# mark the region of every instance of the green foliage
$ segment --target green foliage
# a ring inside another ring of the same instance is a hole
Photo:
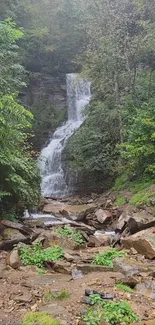
[[[115,285],[117,286],[116,287],[121,290],[129,293],[133,293],[135,291],[127,285],[121,284],[123,283],[119,283]]]
[[[0,186],[1,214],[3,215],[5,211],[15,210],[15,206],[22,207],[28,207],[38,202],[39,194],[39,181],[40,179],[37,167],[36,161],[32,159],[27,142],[29,136],[26,132],[31,126],[32,114],[16,102],[14,98],[10,95],[4,95],[0,100],[0,144],[1,148],[0,157]]]
[[[116,257],[121,257],[125,256],[126,253],[123,251],[118,251],[114,249],[109,249],[111,250],[106,250],[102,253],[100,253],[96,254],[94,259],[93,262],[94,264],[99,265],[105,265],[105,266],[113,268],[113,259],[118,258]]]
[[[16,92],[22,87],[26,85],[23,81],[23,77],[24,69],[22,65],[20,65],[19,60],[19,49],[17,45],[17,41],[23,37],[23,33],[22,29],[16,28],[16,24],[10,19],[6,19],[5,21],[1,21],[0,24],[0,54],[1,52],[0,59],[0,95],[8,94],[11,93]]]
[[[54,299],[55,300],[62,300],[67,298],[71,298],[69,297],[71,296],[69,292],[65,290],[60,291],[62,292],[51,292],[51,291],[44,295],[44,302],[49,302],[49,301]]]
[[[119,198],[118,196],[115,202],[116,207],[117,206],[120,206],[126,203],[126,199],[125,198],[120,196]]]
[[[39,267],[39,268],[43,268],[46,261],[54,261],[59,260],[63,258],[64,253],[63,249],[59,246],[56,246],[56,245],[52,247],[44,249],[41,248],[43,247],[39,244],[37,244],[31,247],[21,248],[20,253],[21,259],[24,265],[35,265]]]
[[[73,229],[67,226],[65,226],[62,228],[60,227],[56,229],[56,232],[63,236],[66,236],[73,241],[80,245],[82,245],[86,242],[85,241],[83,237],[80,232]]]
[[[99,307],[98,310],[95,310],[89,309],[88,312],[83,318],[87,325],[96,325],[100,324],[101,319],[105,320],[108,324],[115,325],[120,324],[123,322],[127,324],[130,324],[131,322],[138,321],[139,317],[133,312],[130,306],[127,301],[117,302],[106,302],[102,300],[99,296],[97,301],[96,299],[96,304],[100,306]],[[93,302],[94,300],[93,296],[92,295],[91,298]]]
[[[116,110],[114,109],[109,110],[106,105],[106,104],[100,101],[96,102],[94,100],[90,106],[88,115],[86,121],[76,133],[69,141],[66,150],[66,158],[69,162],[70,167],[84,175],[87,175],[92,177],[100,182],[107,177],[114,177],[116,170],[117,153],[116,149],[116,145],[118,142],[119,137],[118,120],[118,115]]]
[[[59,325],[59,323],[58,321],[54,319],[46,313],[44,312],[27,312],[22,323],[22,325],[37,325],[35,324],[40,325]]]

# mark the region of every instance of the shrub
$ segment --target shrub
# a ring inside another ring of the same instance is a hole
[[[102,253],[100,253],[96,254],[94,259],[93,262],[94,264],[99,265],[103,265],[113,268],[113,261],[112,263],[113,259],[114,259],[118,257],[123,257],[126,253],[123,251],[118,251],[114,249],[109,249],[111,250],[107,250]]]
[[[36,245],[26,248],[28,247],[21,248],[20,252],[20,256],[22,261],[24,265],[35,265],[41,268],[43,267],[46,261],[54,261],[59,260],[63,258],[64,253],[63,249],[59,246],[56,246],[56,245],[50,248],[42,249],[42,247],[40,244],[36,244]]]
[[[73,241],[79,244],[79,245],[83,245],[85,242],[84,238],[83,237],[79,231],[76,231],[67,226],[64,226],[64,228],[59,227],[56,231],[63,236],[66,236]]]

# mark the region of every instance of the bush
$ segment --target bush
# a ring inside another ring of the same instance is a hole
[[[54,261],[62,259],[64,255],[64,253],[63,249],[59,246],[54,246],[50,248],[42,249],[42,246],[39,244],[37,244],[31,247],[21,248],[20,252],[20,256],[22,261],[24,265],[35,265],[41,268],[43,267],[46,261]]]
[[[86,242],[85,241],[83,237],[79,231],[76,231],[67,226],[64,226],[64,228],[58,227],[60,228],[57,228],[56,232],[62,235],[62,236],[66,236],[73,241],[80,245],[82,245]]]
[[[107,250],[102,253],[100,253],[96,254],[95,259],[94,257],[93,263],[97,265],[105,265],[105,266],[113,268],[113,261],[112,263],[113,259],[114,259],[118,257],[123,257],[126,253],[123,251],[118,251],[114,249],[110,249],[112,250]]]

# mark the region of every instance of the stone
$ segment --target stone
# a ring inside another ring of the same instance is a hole
[[[105,246],[109,246],[111,242],[111,237],[108,235],[103,234],[98,232],[94,233],[96,234],[90,236],[89,239],[89,241],[87,245],[90,247],[96,247]]]
[[[54,264],[53,268],[55,272],[66,274],[71,274],[72,270],[71,265],[70,263],[63,260],[58,261],[54,262]]]
[[[66,261],[71,262],[74,260],[74,257],[68,253],[66,251],[64,254],[64,259],[66,259]]]
[[[60,316],[65,314],[66,313],[66,309],[63,307],[57,304],[53,304],[51,303],[40,307],[39,310],[41,312],[45,312],[49,314],[52,314],[52,316]]]
[[[153,215],[149,214],[145,211],[142,211],[135,213],[129,218],[128,223],[127,225],[131,234],[133,234],[139,232],[139,231],[147,229],[151,227],[155,226],[155,219]]]
[[[151,259],[155,258],[155,227],[144,230],[143,230],[135,234],[123,239],[122,240],[123,247],[129,249],[132,247],[140,254],[144,255],[146,258]]]
[[[112,218],[112,214],[107,210],[99,209],[95,212],[95,215],[98,221],[99,222],[103,224],[103,223]]]
[[[149,264],[145,264],[141,262],[137,262],[136,259],[135,259],[128,257],[123,257],[121,258],[116,258],[113,260],[114,268],[115,270],[120,272],[127,276],[132,276],[137,275],[141,272],[149,272],[149,270],[151,270],[151,264],[149,269]]]
[[[27,295],[25,292],[25,294],[13,297],[15,298],[13,299],[17,302],[26,303],[28,303],[32,301],[32,297],[31,294],[27,293]]]
[[[7,264],[11,266],[12,268],[17,269],[19,268],[20,264],[20,260],[19,253],[17,248],[14,249],[8,254],[7,259]]]
[[[25,236],[22,234],[21,233],[18,229],[8,228],[6,228],[1,235],[3,240],[6,241],[13,240],[17,240],[22,241],[22,239],[25,239]]]
[[[121,278],[116,280],[117,285],[119,283],[121,283],[128,286],[133,289],[135,288],[135,287],[139,282],[137,278],[132,276],[125,276],[127,277],[123,277]]]
[[[50,247],[54,245],[58,245],[66,249],[74,250],[78,248],[78,244],[71,240],[65,236],[63,236],[53,231],[45,231],[44,233],[45,239],[43,245],[44,248]]]
[[[146,281],[148,282],[143,282],[136,285],[136,290],[139,295],[142,295],[151,299],[155,299],[155,283],[151,281]]]
[[[83,273],[79,270],[78,271],[75,267],[75,269],[73,269],[71,273],[73,281],[74,280],[80,279],[84,277]]]
[[[77,269],[82,271],[83,273],[88,274],[86,273],[97,272],[104,272],[111,271],[111,268],[109,267],[104,266],[100,265],[90,264],[77,264]]]

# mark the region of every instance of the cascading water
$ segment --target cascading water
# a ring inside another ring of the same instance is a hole
[[[64,197],[71,194],[71,189],[69,185],[67,185],[65,178],[65,174],[62,165],[62,153],[65,147],[68,140],[75,132],[80,126],[84,120],[83,112],[85,107],[89,102],[91,97],[90,86],[90,82],[85,79],[79,78],[77,74],[67,74],[67,88],[68,110],[68,121],[56,130],[48,146],[42,150],[41,154],[40,163],[39,162],[41,172],[42,180],[41,186],[42,192],[43,197],[52,197],[57,198]]]

